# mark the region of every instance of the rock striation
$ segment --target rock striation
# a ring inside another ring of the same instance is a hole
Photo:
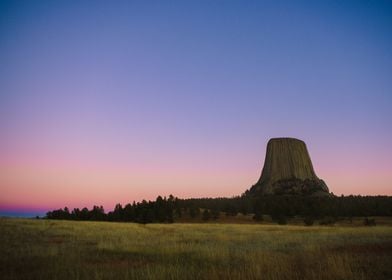
[[[324,181],[318,178],[315,173],[313,167],[306,145],[303,141],[293,138],[271,138],[268,143],[265,161],[261,176],[257,183],[251,187],[249,194],[286,194],[321,195],[328,195],[329,191],[327,186]]]

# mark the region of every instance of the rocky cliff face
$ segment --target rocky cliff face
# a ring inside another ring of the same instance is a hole
[[[324,195],[329,193],[328,188],[324,182],[316,176],[306,145],[303,141],[292,138],[272,138],[268,143],[265,161],[261,176],[259,180],[250,190],[250,194],[301,194]]]

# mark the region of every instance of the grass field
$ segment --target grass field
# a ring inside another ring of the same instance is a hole
[[[14,219],[1,218],[0,223],[0,279],[7,279],[246,279],[392,279],[392,226],[363,227],[333,226],[328,227],[314,226],[310,227],[290,225],[214,224],[153,224],[143,225],[124,223],[90,222]]]

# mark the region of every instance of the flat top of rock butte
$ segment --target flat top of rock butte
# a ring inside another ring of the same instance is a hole
[[[296,138],[286,137],[279,137],[277,138],[272,138],[268,141],[270,142],[281,141],[294,141],[292,142],[296,141],[303,142],[305,142],[301,140]]]

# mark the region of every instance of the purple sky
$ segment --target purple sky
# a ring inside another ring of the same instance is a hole
[[[229,196],[240,194],[257,181],[262,169],[268,138],[283,136],[296,137],[306,142],[317,173],[335,194],[392,194],[391,184],[392,178],[392,1],[96,1],[0,1],[0,210],[47,209],[66,206],[79,207],[101,204],[110,209],[114,204],[171,194],[181,197]]]

